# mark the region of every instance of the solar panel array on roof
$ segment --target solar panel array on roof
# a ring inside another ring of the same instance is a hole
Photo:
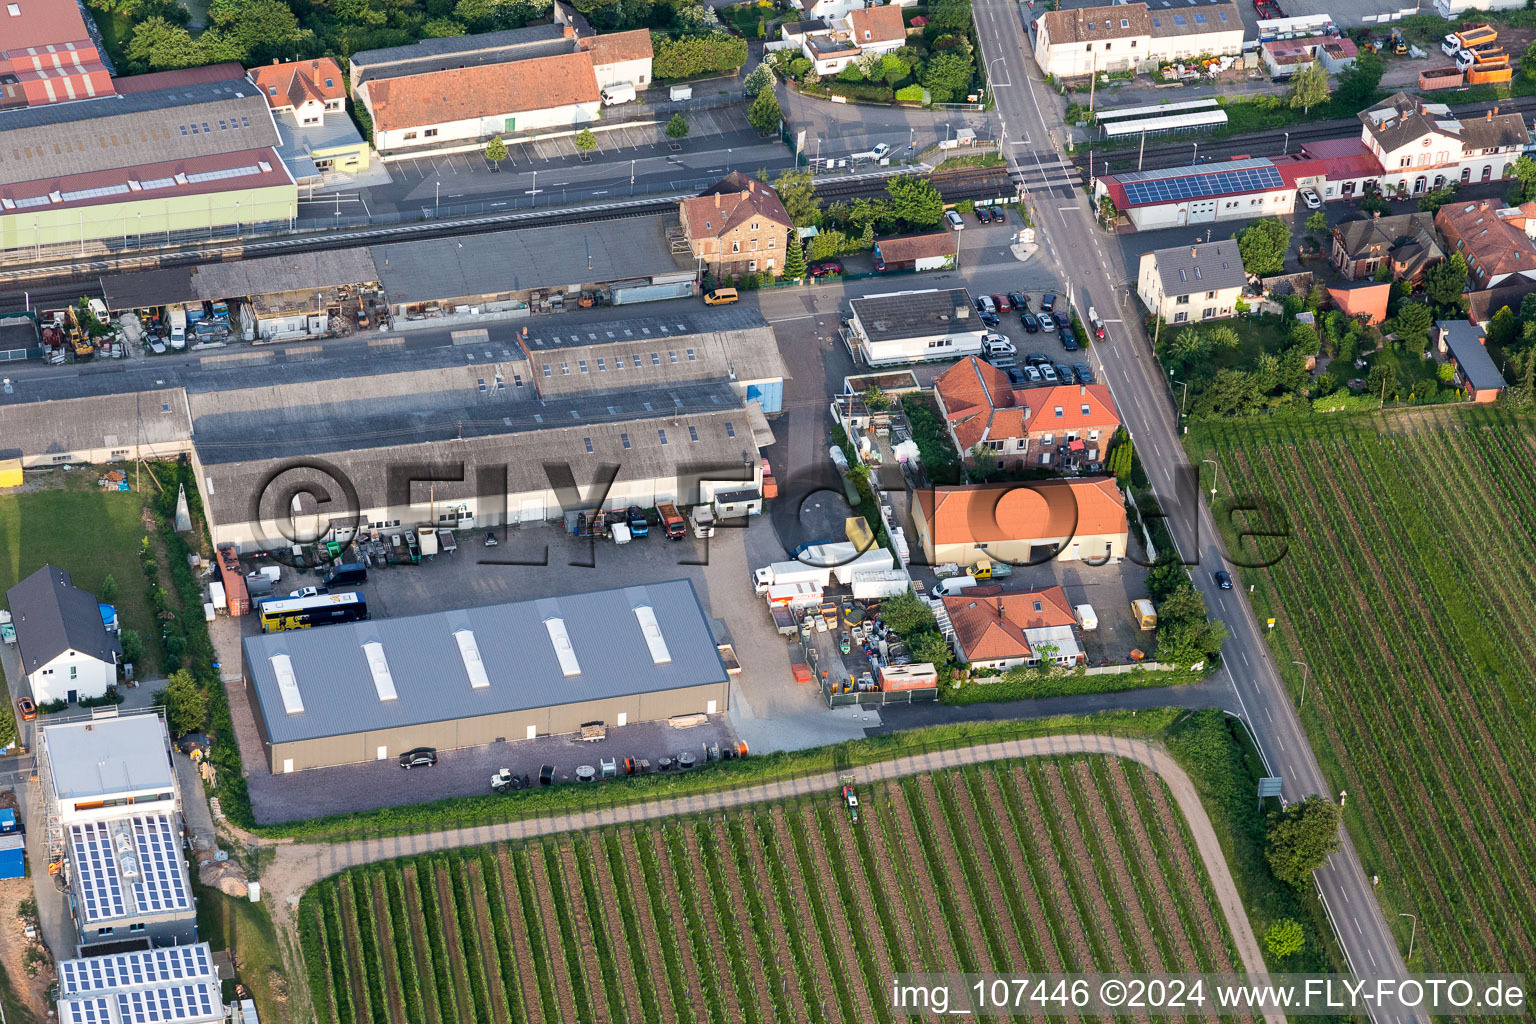
[[[134,888],[142,911],[158,912],[185,909],[190,906],[188,887],[182,875],[183,865],[172,820],[167,814],[133,818],[134,845],[137,852],[140,880]]]
[[[91,922],[121,917],[126,913],[126,904],[117,867],[109,825],[103,821],[71,825],[70,832],[74,864],[78,875],[76,891],[83,908],[85,920]]]
[[[90,999],[60,1001],[65,1013],[63,1019],[71,1024],[114,1024],[110,1014],[108,997],[95,997]]]
[[[115,996],[123,1024],[171,1024],[206,1020],[215,1013],[217,991],[210,983],[130,991]]]
[[[61,995],[66,996],[174,981],[179,982],[216,979],[216,973],[207,942],[195,945],[170,947],[63,961],[59,965],[59,983]]]
[[[1131,175],[1118,176],[1131,205],[1141,205],[1279,188],[1285,186],[1278,170],[1269,161],[1259,161],[1260,165],[1198,173],[1189,173],[1149,180],[1127,180]]]

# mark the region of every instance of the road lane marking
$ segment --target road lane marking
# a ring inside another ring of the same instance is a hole
[[[1273,721],[1272,716],[1267,706],[1264,708],[1266,715],[1266,719],[1272,723]]]
[[[1245,666],[1249,666],[1249,662],[1245,651],[1240,650],[1240,655],[1245,665]]]
[[[1357,933],[1363,935],[1363,931],[1358,920],[1358,917],[1352,915],[1352,920],[1356,929]]]

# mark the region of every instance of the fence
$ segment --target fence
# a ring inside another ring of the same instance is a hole
[[[839,693],[828,695],[828,703],[831,708],[849,706],[881,706],[892,704],[935,703],[940,698],[937,687],[932,689]]]

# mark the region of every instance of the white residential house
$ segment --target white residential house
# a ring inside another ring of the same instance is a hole
[[[1176,247],[1144,253],[1140,257],[1137,284],[1138,295],[1149,310],[1160,316],[1165,323],[1175,324],[1231,317],[1247,280],[1235,240],[1220,240],[1215,242]]]
[[[116,638],[105,630],[101,608],[95,596],[74,586],[69,572],[47,564],[11,588],[6,594],[15,629],[22,667],[29,680],[34,701],[38,703],[100,697],[115,683],[121,650]]]
[[[812,61],[815,73],[824,77],[837,74],[864,54],[885,54],[898,49],[906,43],[905,24],[900,7],[886,6],[855,9],[834,24],[831,32],[804,31],[800,33],[803,54]]]
[[[1104,72],[1153,70],[1160,63],[1202,56],[1236,55],[1241,52],[1244,32],[1240,14],[1233,0],[1190,0],[1173,8],[1166,4],[1131,3],[1044,12],[1035,22],[1034,54],[1043,72],[1058,78],[1081,77]]]
[[[1506,177],[1530,139],[1522,114],[1489,112],[1460,121],[1445,104],[1429,103],[1400,92],[1361,112],[1363,144],[1382,166],[1381,191],[1417,195],[1457,183],[1489,182]]]
[[[897,292],[867,296],[850,300],[852,314],[844,329],[845,341],[856,357],[872,367],[939,360],[950,361],[981,352],[985,328],[965,288]]]

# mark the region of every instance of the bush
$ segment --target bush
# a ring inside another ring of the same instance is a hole
[[[737,70],[745,64],[748,56],[748,45],[745,39],[721,33],[673,39],[653,33],[653,77],[658,80],[677,80],[721,72]]]
[[[890,87],[881,84],[835,80],[827,83],[829,90],[832,94],[856,100],[884,103],[891,103],[896,96]]]
[[[925,95],[925,89],[920,85],[914,84],[903,87],[895,92],[895,100],[899,102],[923,102]]]

